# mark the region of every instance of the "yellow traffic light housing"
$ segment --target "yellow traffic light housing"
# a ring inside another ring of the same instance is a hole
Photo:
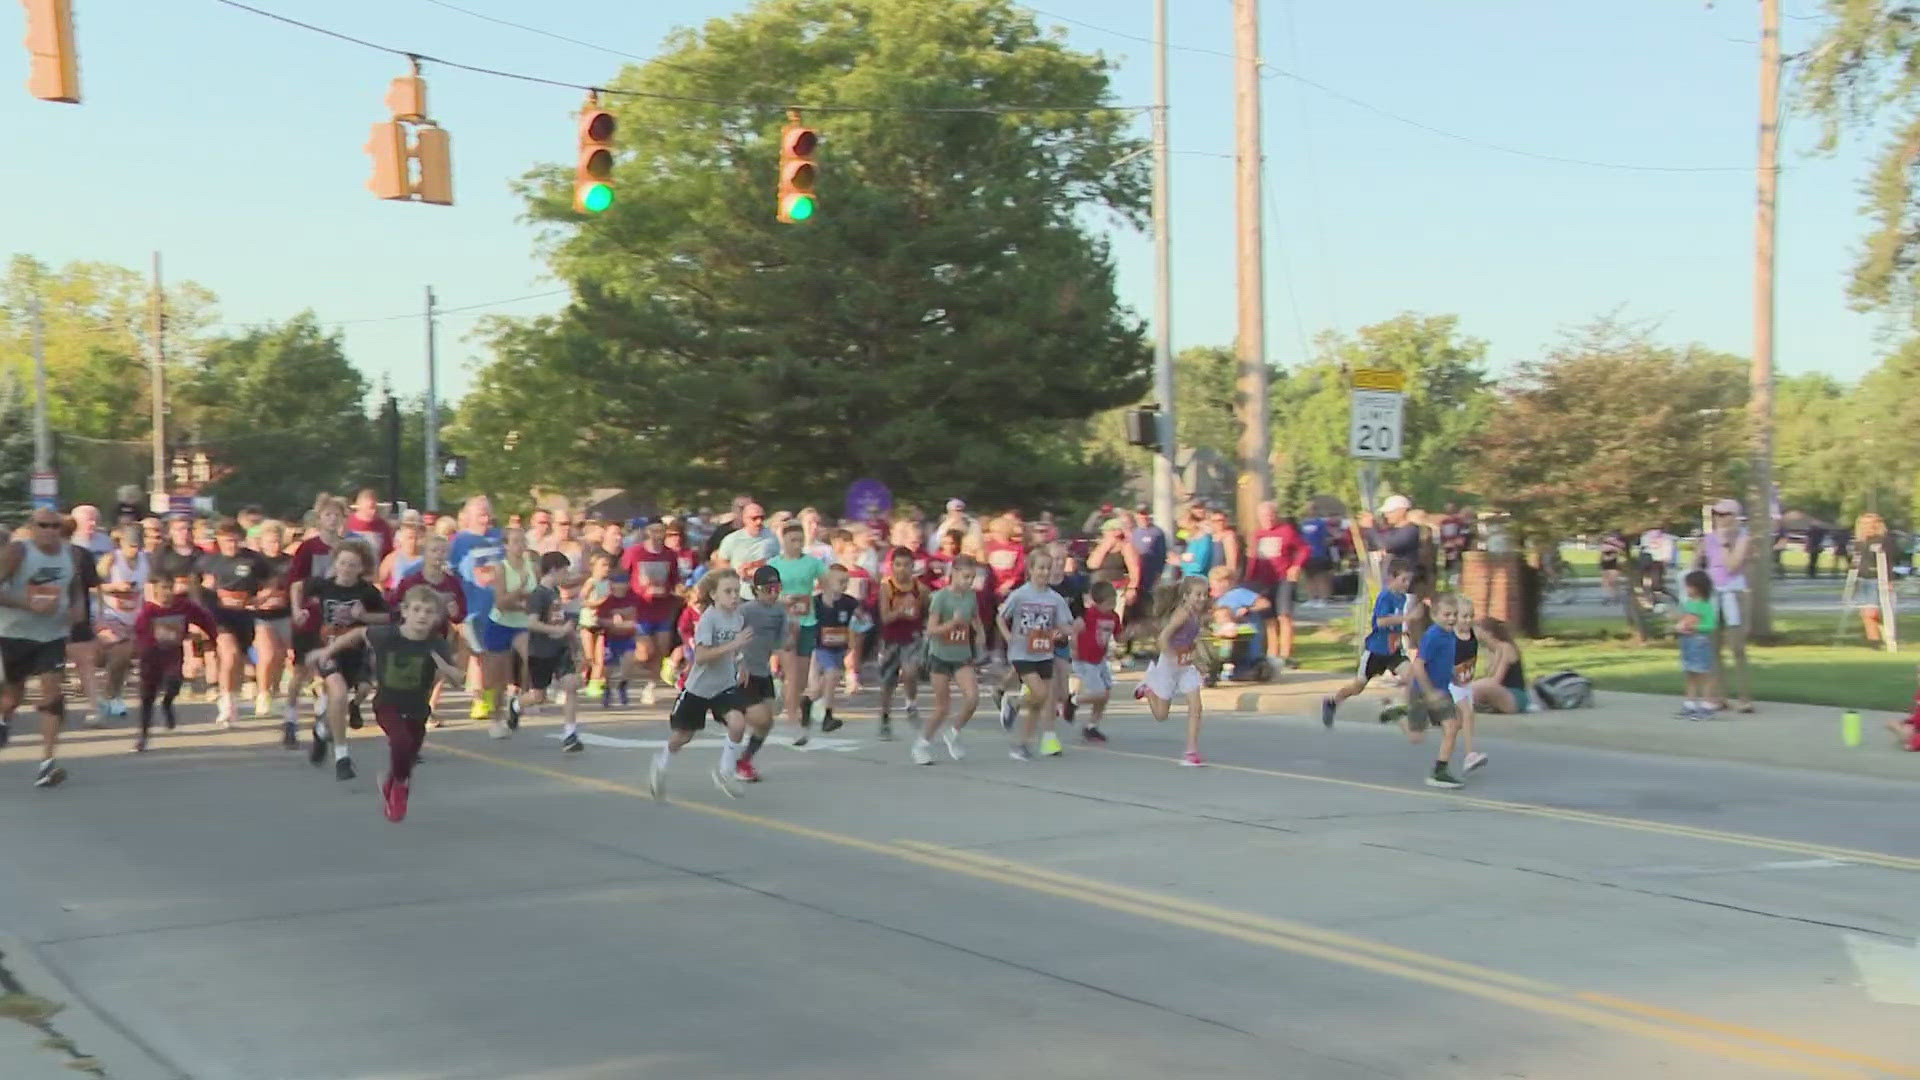
[[[416,60],[414,73],[392,80],[386,99],[392,119],[372,125],[370,138],[364,149],[372,159],[373,172],[366,186],[380,199],[400,201],[417,201],[438,205],[452,205],[450,135],[427,117],[426,86],[419,74]]]
[[[777,220],[782,223],[803,223],[813,219],[818,209],[816,189],[818,172],[814,157],[819,141],[818,133],[800,122],[798,113],[794,112],[781,134],[781,151],[777,209]]]
[[[42,100],[77,104],[81,100],[71,0],[22,0],[26,13],[26,45],[30,55],[30,72],[27,86],[33,96]]]
[[[598,107],[596,97],[590,96],[580,115],[575,183],[573,204],[576,213],[601,214],[613,206],[614,190],[611,181],[614,163],[613,140],[617,125],[614,114]]]

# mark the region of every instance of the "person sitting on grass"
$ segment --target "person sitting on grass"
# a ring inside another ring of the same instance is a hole
[[[1472,683],[1474,703],[1477,710],[1500,715],[1516,715],[1531,711],[1530,692],[1526,681],[1524,663],[1519,649],[1510,629],[1503,620],[1485,615],[1477,621],[1477,633],[1484,643],[1484,653],[1487,659],[1486,673]]]

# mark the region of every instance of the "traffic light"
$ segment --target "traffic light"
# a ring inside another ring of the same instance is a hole
[[[613,205],[614,191],[610,181],[614,163],[612,142],[617,122],[612,113],[598,107],[596,99],[591,96],[580,115],[574,205],[576,213],[601,214]]]
[[[28,87],[33,96],[42,100],[70,103],[80,102],[77,58],[74,35],[71,0],[22,0],[26,13],[27,32],[25,41],[31,60]]]
[[[439,205],[452,205],[450,135],[426,116],[426,87],[417,73],[392,80],[386,101],[393,119],[372,125],[370,138],[364,149],[373,160],[373,172],[366,186],[379,198],[398,201],[417,201]]]
[[[801,123],[794,112],[781,134],[780,178],[778,192],[777,220],[782,223],[803,223],[812,219],[818,208],[816,192],[817,169],[813,159],[819,140],[817,132]]]

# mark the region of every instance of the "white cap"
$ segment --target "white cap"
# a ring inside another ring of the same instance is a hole
[[[1713,504],[1711,508],[1711,513],[1717,515],[1740,516],[1742,509],[1741,505],[1738,501],[1731,499],[1722,499]]]
[[[947,511],[952,512],[963,511],[967,508],[964,500],[957,498],[951,498],[946,503],[945,507]]]
[[[1389,513],[1412,510],[1412,502],[1404,495],[1393,495],[1384,501],[1378,510],[1383,513]]]

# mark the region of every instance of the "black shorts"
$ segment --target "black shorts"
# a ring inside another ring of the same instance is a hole
[[[771,675],[750,675],[739,691],[745,705],[750,706],[777,699],[774,681]]]
[[[1334,562],[1329,558],[1321,556],[1308,558],[1304,565],[1304,571],[1316,574],[1331,572],[1334,568]]]
[[[32,677],[63,671],[66,659],[65,652],[69,638],[62,637],[47,641],[29,639],[0,637],[0,670],[4,670],[4,680],[7,685],[22,686]]]
[[[738,686],[729,688],[711,699],[701,697],[685,691],[681,692],[670,715],[670,726],[673,730],[698,731],[705,727],[710,712],[716,723],[724,725],[727,713],[743,712],[747,705],[744,694]]]
[[[1407,662],[1407,658],[1403,652],[1397,651],[1388,655],[1375,654],[1369,651],[1365,657],[1362,673],[1363,680],[1369,680],[1395,671]]]
[[[555,656],[546,657],[530,654],[526,660],[528,684],[531,689],[546,691],[556,680],[575,673],[572,654],[570,648]]]
[[[321,662],[315,672],[323,678],[337,674],[341,676],[349,688],[357,688],[364,676],[367,665],[366,649],[362,647],[344,650]]]
[[[243,646],[250,645],[254,641],[255,627],[255,618],[252,613],[242,609],[215,608],[213,612],[214,620],[220,632],[234,636]]]
[[[1044,681],[1049,681],[1053,678],[1054,662],[1052,658],[1036,661],[1027,661],[1015,660],[1010,662],[1014,671],[1023,678],[1028,675],[1035,675]]]

